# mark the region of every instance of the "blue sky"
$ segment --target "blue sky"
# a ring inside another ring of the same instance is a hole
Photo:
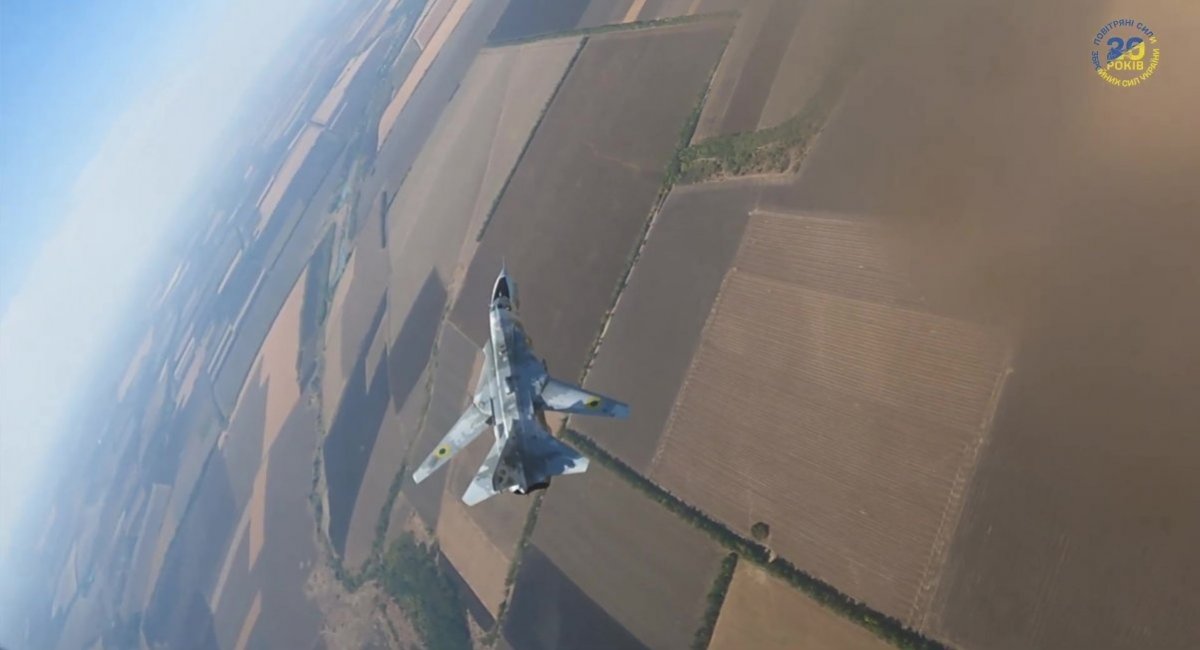
[[[0,577],[22,509],[36,497],[31,491],[43,474],[73,403],[88,387],[81,382],[131,314],[133,291],[145,273],[152,255],[170,231],[183,200],[218,152],[213,144],[242,107],[243,98],[297,26],[321,0],[106,0],[102,2],[50,0],[0,0],[0,343]]]
[[[99,145],[106,127],[170,62],[171,44],[188,25],[210,21],[218,3],[195,0],[108,0],[99,3],[74,0],[6,0],[0,4],[0,180],[0,312],[4,311],[41,241],[53,230],[64,214],[65,187],[73,181]]]

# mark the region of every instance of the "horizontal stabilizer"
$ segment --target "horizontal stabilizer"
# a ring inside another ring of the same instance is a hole
[[[504,442],[498,439],[494,444],[472,480],[463,496],[463,501],[468,505],[475,505],[497,494],[493,486],[495,470],[500,463],[504,448]]]
[[[543,483],[554,476],[583,473],[587,470],[589,463],[588,459],[574,449],[543,431],[528,436],[524,441],[524,467],[526,482],[531,485]]]

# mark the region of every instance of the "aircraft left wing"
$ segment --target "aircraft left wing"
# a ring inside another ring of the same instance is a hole
[[[426,458],[413,474],[413,479],[416,484],[421,482],[448,461],[477,437],[488,427],[488,416],[473,405],[468,405],[460,417],[431,453]]]
[[[599,394],[588,391],[579,386],[549,377],[544,386],[540,396],[546,410],[577,414],[604,416],[622,419],[628,416],[629,408],[627,404]]]

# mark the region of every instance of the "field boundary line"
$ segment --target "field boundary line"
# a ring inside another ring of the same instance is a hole
[[[721,546],[760,567],[798,589],[824,607],[866,629],[876,636],[900,648],[915,650],[948,650],[948,646],[926,636],[894,617],[879,611],[869,605],[842,592],[832,585],[804,571],[788,560],[775,554],[762,544],[745,537],[641,474],[605,450],[591,438],[566,426],[559,435],[614,473],[630,486],[657,502],[668,510],[704,532]]]
[[[497,49],[574,36],[589,36],[617,32],[634,31],[690,24],[722,18],[738,17],[739,11],[724,11],[662,18],[658,19],[625,23],[612,23],[591,27],[538,34],[488,43],[482,50]]]
[[[696,631],[691,646],[691,650],[706,650],[710,643],[735,573],[739,557],[737,553],[730,551],[722,561],[706,599],[706,610],[701,619],[700,627]]]
[[[945,572],[945,558],[959,524],[982,452],[990,440],[990,432],[1007,382],[1013,371],[1012,362],[1013,346],[1007,342],[1001,365],[1002,371],[996,379],[976,435],[969,443],[956,472],[920,581],[910,607],[909,619],[921,630],[927,629],[933,600],[938,592]]]
[[[584,36],[580,40],[576,49],[565,67],[562,75],[558,81],[542,109],[511,168],[508,173],[483,221],[475,238],[476,243],[481,241],[513,179],[525,157],[545,118],[574,69],[576,63],[588,41],[588,37]]]
[[[487,647],[494,647],[502,633],[502,629],[507,616],[518,573],[526,550],[531,543],[531,539],[535,529],[541,506],[543,502],[545,491],[539,491],[535,495],[520,536],[505,580],[504,591],[504,597],[497,611],[493,628],[487,632],[483,638],[482,643]]]
[[[661,185],[648,214],[636,245],[627,257],[626,264],[614,288],[608,309],[604,312],[601,325],[586,358],[579,379],[581,386],[593,365],[624,291],[635,268],[646,246],[651,233],[665,204],[675,187],[678,178],[682,155],[695,132],[704,106],[709,98],[714,77],[730,41],[730,35],[727,34],[720,54],[711,69],[696,103],[681,128],[679,140],[673,153],[667,164]]]
[[[664,424],[661,438],[649,465],[647,475],[653,475],[657,469],[663,451],[670,439],[679,410],[682,399],[696,372],[697,361],[705,344],[705,337],[710,329],[730,279],[737,268],[735,264],[731,264],[722,280],[702,327],[699,332],[696,347],[689,362],[688,368],[677,392],[668,417]],[[739,244],[739,250],[734,257],[735,262],[744,244],[744,239]]]

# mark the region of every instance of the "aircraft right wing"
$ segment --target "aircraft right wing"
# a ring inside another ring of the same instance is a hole
[[[490,396],[494,373],[493,365],[489,346],[484,346],[484,360],[477,383],[473,404],[468,406],[455,424],[413,474],[414,483],[421,482],[474,440],[488,427],[490,417],[487,413],[491,405]]]
[[[438,469],[482,433],[488,426],[489,417],[472,404],[468,406],[450,430],[427,457],[413,474],[414,483],[420,483],[431,474]]]

